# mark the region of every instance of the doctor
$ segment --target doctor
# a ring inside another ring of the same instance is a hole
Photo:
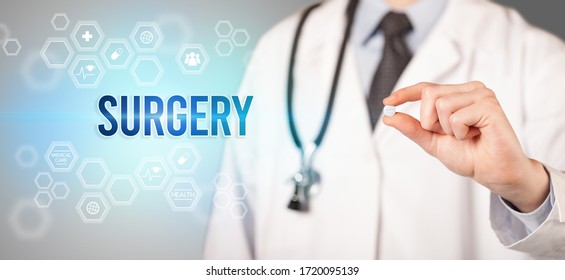
[[[565,258],[565,175],[557,170],[565,170],[565,55],[565,45],[557,38],[528,24],[514,11],[483,0],[332,0],[293,15],[270,30],[258,44],[242,85],[241,95],[254,95],[256,101],[249,117],[248,137],[227,142],[223,169],[233,180],[241,182],[249,189],[245,201],[248,211],[243,219],[234,218],[229,209],[213,208],[204,251],[204,258],[237,259],[462,259]],[[394,105],[399,113],[382,117],[382,105]]]

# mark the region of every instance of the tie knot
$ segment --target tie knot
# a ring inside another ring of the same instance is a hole
[[[412,30],[412,26],[407,16],[403,13],[399,13],[391,11],[384,16],[379,25],[378,28],[383,31],[386,37],[402,36]]]

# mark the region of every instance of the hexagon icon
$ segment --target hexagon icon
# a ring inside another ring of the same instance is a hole
[[[245,29],[235,29],[231,37],[232,40],[234,45],[238,47],[245,47],[248,43],[250,39],[250,37],[248,31]]]
[[[50,193],[49,191],[38,191],[35,196],[34,199],[35,202],[38,208],[49,208],[53,200],[53,198]]]
[[[21,45],[18,39],[14,38],[6,38],[2,46],[3,49],[7,57],[8,56],[17,56],[19,53],[21,49]]]
[[[70,21],[66,13],[55,13],[51,20],[51,23],[53,27],[56,31],[65,31],[70,23]]]
[[[73,146],[70,142],[52,142],[45,155],[45,159],[50,167],[52,172],[70,172],[77,160],[78,156]]]
[[[108,39],[106,43],[102,49],[101,55],[107,67],[111,69],[124,69],[128,66],[132,59],[134,55],[133,51],[130,45],[126,39]]]
[[[15,154],[15,159],[18,165],[23,168],[28,168],[32,167],[37,163],[38,157],[39,157],[36,149],[32,146],[28,145],[23,145],[25,146],[20,146],[17,150]]]
[[[17,237],[23,239],[38,239],[44,236],[52,224],[52,217],[49,211],[44,209],[39,209],[33,200],[22,200],[17,202],[10,212],[8,219],[9,223]]]
[[[238,219],[243,219],[246,215],[248,213],[248,209],[244,202],[240,202],[242,201],[237,201],[231,205],[229,211],[233,218]]]
[[[202,195],[195,181],[191,178],[186,179],[184,178],[176,178],[171,181],[165,193],[166,198],[173,211],[193,211],[195,208]]]
[[[209,61],[209,57],[206,51],[202,45],[198,44],[184,44],[181,48],[176,58],[177,63],[184,74],[199,74],[203,72],[205,68]]]
[[[230,194],[233,199],[236,200],[241,200],[245,199],[248,193],[248,191],[244,184],[240,183],[239,183],[231,186],[230,190]]]
[[[221,56],[230,56],[233,51],[234,47],[230,39],[220,39],[215,46],[215,49],[218,55]]]
[[[38,189],[42,190],[46,190],[50,189],[54,181],[50,173],[48,172],[39,172],[36,176],[34,181]]]
[[[153,56],[139,56],[135,61],[130,71],[131,75],[139,86],[156,86],[161,78],[163,74],[164,70],[157,57]]]
[[[142,188],[148,190],[162,190],[170,177],[171,173],[166,164],[164,160],[159,158],[155,158],[153,159],[145,159],[141,162],[136,170],[136,177]]]
[[[173,168],[173,171],[177,173],[192,173],[198,166],[201,160],[200,154],[194,145],[190,144],[178,144],[173,147],[168,156],[169,162]]]
[[[85,158],[82,162],[76,173],[79,180],[85,189],[101,189],[105,184],[109,178],[110,172],[103,159],[97,158]]]
[[[139,192],[139,188],[134,181],[133,177],[129,175],[117,175],[112,177],[106,189],[106,192],[110,200],[113,205],[123,205],[130,206],[133,202],[137,196]]]
[[[76,207],[78,213],[84,223],[102,223],[109,212],[110,206],[107,201],[103,194],[99,193],[84,193]]]
[[[214,181],[213,179],[214,184],[218,190],[228,190],[231,185],[231,180],[228,174],[226,173],[220,173],[215,176]]]
[[[70,192],[70,190],[66,182],[56,182],[51,189],[51,193],[54,199],[58,200],[62,200],[67,198]]]
[[[153,52],[157,50],[161,43],[163,39],[163,35],[157,23],[155,22],[138,22],[131,33],[130,38],[134,46],[138,51],[143,52]]]
[[[70,45],[70,44],[66,38],[48,38],[41,50],[40,53],[48,68],[66,68],[70,62],[74,53]]]
[[[96,56],[88,55],[90,56],[83,55],[79,55],[72,64],[69,69],[68,73],[77,88],[97,88],[101,80],[105,73],[105,71],[102,66],[102,65]]]
[[[78,50],[83,51],[96,51],[99,46],[104,38],[104,34],[98,23],[95,21],[79,21],[76,25],[72,32],[71,37],[76,46]]]
[[[218,37],[223,38],[229,38],[232,33],[234,30],[234,29],[230,21],[228,20],[219,20],[216,25],[215,27],[215,31]]]
[[[228,193],[222,192],[217,192],[214,197],[213,200],[215,207],[221,209],[225,209],[230,205],[231,201],[231,199]]]

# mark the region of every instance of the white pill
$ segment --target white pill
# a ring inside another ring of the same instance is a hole
[[[384,114],[385,115],[390,117],[395,115],[396,111],[396,110],[395,106],[387,105],[386,105],[383,110]]]

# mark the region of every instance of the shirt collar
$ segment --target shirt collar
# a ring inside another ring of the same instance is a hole
[[[420,0],[404,10],[397,10],[395,11],[405,13],[408,17],[413,27],[412,35],[416,37],[415,40],[422,41],[426,37],[442,14],[447,0]],[[363,45],[370,40],[375,29],[382,19],[389,11],[393,10],[385,0],[361,0],[356,13],[354,36],[359,44]]]

